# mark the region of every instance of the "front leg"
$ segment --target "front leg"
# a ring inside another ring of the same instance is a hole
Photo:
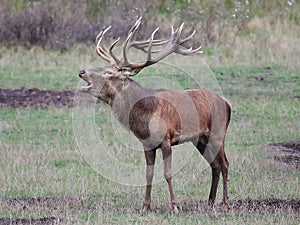
[[[161,147],[163,156],[164,166],[164,176],[168,184],[170,194],[171,204],[172,211],[176,213],[179,212],[178,206],[176,202],[175,197],[172,186],[172,173],[171,168],[172,154],[171,143],[166,141],[162,143]]]
[[[146,166],[147,164],[146,171],[146,179],[147,183],[146,186],[146,190],[145,199],[142,211],[144,212],[150,209],[151,199],[151,193],[153,177],[154,173],[154,169],[156,153],[156,149],[152,150],[150,150],[144,149],[145,156],[146,160]]]

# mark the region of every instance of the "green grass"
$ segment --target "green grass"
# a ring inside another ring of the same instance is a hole
[[[172,215],[169,211],[169,197],[167,186],[164,182],[154,186],[152,198],[153,211],[144,215],[139,213],[144,195],[144,188],[126,186],[109,181],[93,170],[81,155],[75,142],[72,124],[72,109],[67,108],[51,109],[1,109],[0,122],[0,175],[1,191],[0,218],[37,218],[53,216],[64,219],[72,224],[226,224],[298,224],[299,216],[280,213],[271,214],[214,212],[199,214],[192,214],[198,200],[207,200],[211,178],[210,171],[205,162],[199,171],[200,155],[193,149],[181,149],[185,151],[194,151],[192,159],[174,178],[174,187],[178,203],[186,210],[178,215]],[[229,175],[229,198],[236,200],[249,198],[254,199],[276,198],[281,199],[300,199],[299,171],[292,170],[272,161],[273,156],[282,153],[269,151],[266,144],[270,142],[293,141],[300,140],[300,119],[299,97],[300,76],[299,71],[285,68],[281,65],[271,64],[264,66],[257,64],[256,66],[244,65],[235,65],[224,67],[213,67],[214,71],[225,96],[230,100],[233,106],[232,120],[229,129],[226,144],[226,150],[230,164]],[[78,83],[77,72],[91,64],[95,58],[79,48],[73,51],[64,53],[52,52],[45,52],[39,49],[28,51],[19,49],[6,49],[1,59],[0,80],[0,88],[37,87],[44,89],[59,89],[68,88],[75,89]],[[5,199],[41,197],[49,199],[25,206],[20,203],[16,204],[10,203]],[[96,116],[96,125],[105,130],[110,122],[108,110]],[[176,81],[185,88],[193,84],[179,76]],[[221,202],[221,184],[216,201]],[[108,134],[107,140],[114,141],[113,137]],[[163,173],[157,169],[155,173]],[[12,63],[18,58],[18,63]],[[160,154],[156,160],[161,160]]]
[[[89,66],[99,58],[94,54],[87,54],[86,52],[94,53],[94,49],[90,48],[88,51],[86,46],[79,46],[71,52],[65,53],[58,51],[45,51],[38,47],[30,49],[20,48],[21,47],[1,48],[0,63],[1,67],[0,74],[0,88],[10,88],[33,87],[37,87],[41,89],[75,89],[78,83],[78,74],[81,69],[84,69]]]

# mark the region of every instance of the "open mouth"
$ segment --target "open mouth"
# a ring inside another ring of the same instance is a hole
[[[80,90],[83,92],[87,92],[93,87],[93,83],[89,81],[85,81],[88,83],[86,85],[81,87]]]

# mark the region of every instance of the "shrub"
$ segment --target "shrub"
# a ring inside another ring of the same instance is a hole
[[[0,20],[0,42],[4,44],[14,44],[26,46],[37,45],[49,48],[68,49],[75,40],[72,36],[73,29],[84,21],[84,17],[80,10],[73,4],[67,3],[68,1],[63,2],[59,1],[43,1],[39,2],[35,2],[31,3],[23,10],[15,12],[7,11],[1,13]]]
[[[176,21],[178,26],[180,21],[185,21],[187,29],[192,27],[199,31],[196,38],[202,45],[213,44],[231,47],[235,45],[238,34],[249,34],[248,23],[254,17],[261,18],[271,15],[278,20],[288,21],[299,25],[300,21],[299,6],[292,0],[287,2],[279,0],[271,1],[248,1],[228,0],[224,1],[172,0],[160,1],[156,0],[146,1],[126,0],[128,1],[114,0],[82,0],[78,1],[58,0],[49,1],[43,0],[17,0],[11,1],[7,0],[3,0],[3,6],[0,12],[0,44],[5,45],[21,45],[25,46],[38,45],[45,48],[68,49],[75,43],[88,43],[94,40],[98,32],[109,25],[113,24],[112,30],[106,35],[112,37],[125,36],[130,25],[141,15],[144,17],[143,24],[137,38],[143,38],[148,37],[153,28],[159,25],[161,28],[158,33],[158,37],[160,35],[167,36],[170,30],[169,26],[172,21]]]

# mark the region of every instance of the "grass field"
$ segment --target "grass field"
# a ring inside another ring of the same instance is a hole
[[[210,170],[207,166],[199,172],[196,168],[202,158],[195,152],[192,158],[174,178],[175,193],[182,210],[178,215],[171,215],[169,208],[169,196],[166,183],[160,183],[154,186],[152,198],[152,211],[143,215],[139,212],[144,196],[144,187],[125,186],[105,179],[91,168],[81,155],[75,142],[72,124],[72,108],[54,108],[44,109],[20,108],[18,109],[1,109],[0,120],[0,199],[0,218],[61,218],[63,224],[278,224],[299,224],[299,213],[283,209],[274,212],[252,211],[246,208],[238,211],[206,210],[204,200],[207,200],[211,179]],[[233,106],[233,112],[226,143],[226,150],[229,163],[229,196],[232,201],[238,201],[275,199],[284,200],[300,199],[299,171],[272,161],[273,156],[283,153],[269,150],[267,143],[290,141],[300,141],[300,74],[299,70],[273,63],[265,64],[257,63],[250,65],[235,64],[223,66],[211,66],[226,98],[230,100]],[[77,73],[80,69],[85,68],[96,59],[93,49],[78,48],[64,53],[52,51],[46,52],[40,49],[25,50],[21,48],[7,48],[1,50],[0,67],[0,88],[38,87],[42,89],[75,89],[78,83]],[[217,200],[218,204],[221,200],[221,185],[220,184]],[[110,115],[101,114],[102,121]],[[183,87],[188,87],[189,83],[184,83]],[[156,173],[163,173],[157,169]],[[192,148],[185,151],[194,151]]]

